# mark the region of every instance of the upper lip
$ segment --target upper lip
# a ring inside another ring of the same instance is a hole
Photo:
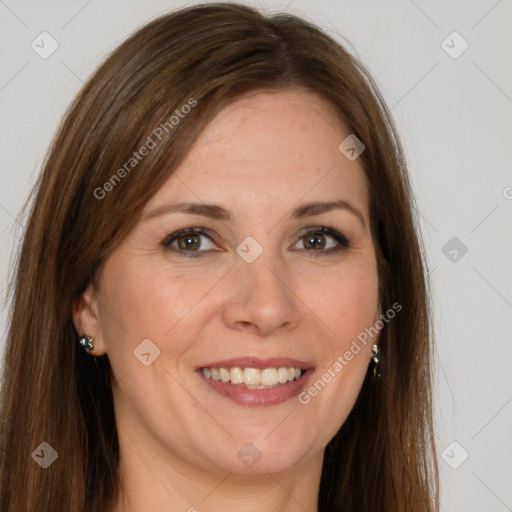
[[[246,357],[234,358],[218,361],[202,364],[195,369],[206,368],[218,368],[222,367],[229,368],[237,367],[244,368],[250,368],[263,369],[267,368],[292,367],[307,370],[315,366],[309,363],[295,359],[286,357],[262,358],[247,356]]]

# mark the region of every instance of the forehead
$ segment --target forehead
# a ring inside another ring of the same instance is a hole
[[[368,192],[364,170],[358,160],[350,161],[339,151],[338,146],[350,133],[334,114],[330,104],[315,94],[294,90],[279,91],[260,91],[243,96],[224,108],[204,129],[180,165],[150,202],[150,206],[161,201],[189,200],[221,203],[243,210],[251,206],[278,211],[302,200],[350,199],[368,216]]]

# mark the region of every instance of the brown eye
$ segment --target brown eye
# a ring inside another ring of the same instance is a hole
[[[325,248],[326,244],[325,236],[320,233],[316,234],[308,234],[303,238],[304,242],[304,248],[309,249],[316,250]]]
[[[349,240],[341,233],[331,228],[321,226],[319,227],[312,227],[307,229],[295,246],[297,249],[301,249],[312,253],[327,254],[335,253],[351,247]]]
[[[191,255],[195,253],[201,253],[216,249],[216,245],[208,234],[204,228],[184,228],[186,229],[179,230],[166,237],[166,239],[162,241],[162,246],[166,249],[174,252],[183,254],[188,253]]]
[[[194,234],[192,235],[183,235],[177,238],[178,248],[184,250],[191,250],[195,251],[198,250],[201,244],[200,237],[199,235]]]

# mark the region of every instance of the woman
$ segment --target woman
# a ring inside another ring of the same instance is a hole
[[[437,511],[437,472],[432,429],[430,312],[425,267],[406,168],[392,120],[370,76],[356,60],[318,28],[291,15],[266,16],[248,7],[227,3],[189,7],[154,20],[123,43],[91,77],[70,108],[51,147],[36,189],[17,269],[2,383],[0,502],[2,511],[133,511],[182,510]]]

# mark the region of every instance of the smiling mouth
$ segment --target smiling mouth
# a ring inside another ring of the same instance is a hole
[[[210,368],[204,367],[199,369],[203,376],[207,379],[229,383],[249,389],[270,389],[289,382],[299,380],[306,371],[303,369],[292,367],[273,367],[261,369],[248,367],[235,367],[229,368],[225,367],[215,368]]]

